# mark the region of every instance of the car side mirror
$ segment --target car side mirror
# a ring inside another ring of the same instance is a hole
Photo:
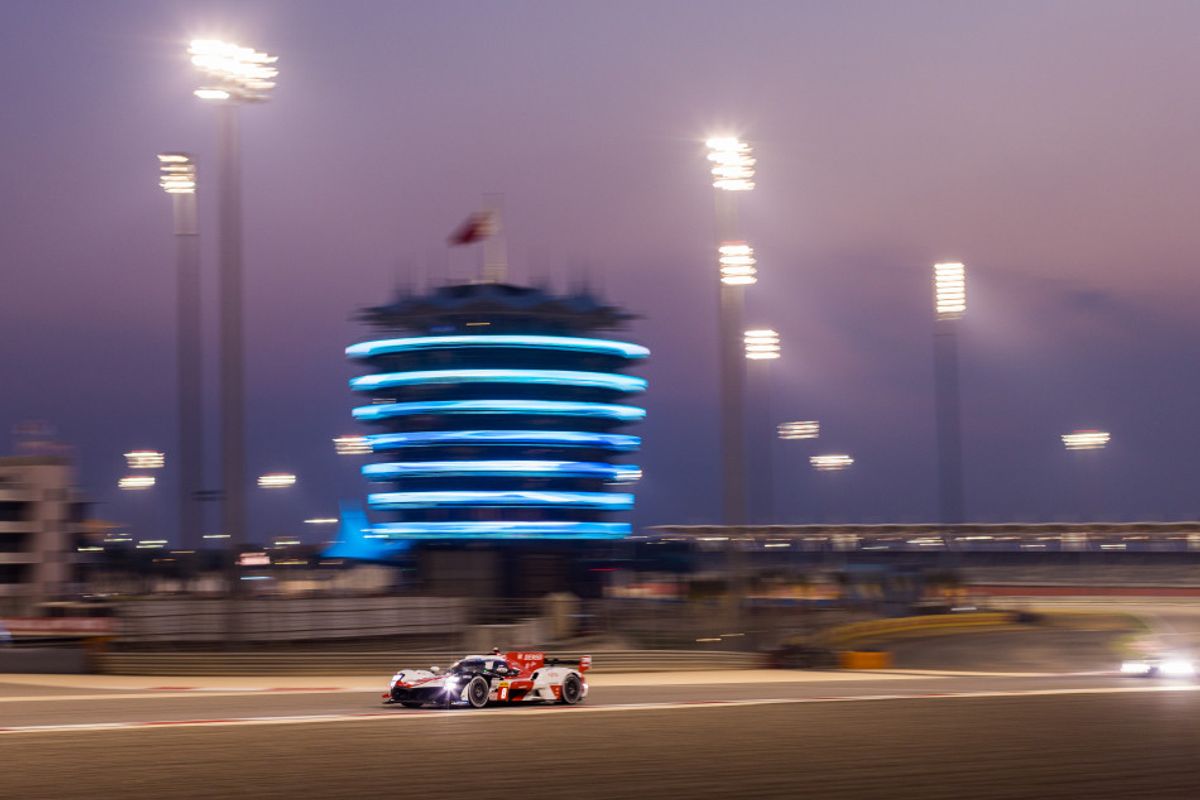
[[[435,674],[437,674],[441,672],[441,668],[435,665],[436,666],[431,666],[430,671]]]

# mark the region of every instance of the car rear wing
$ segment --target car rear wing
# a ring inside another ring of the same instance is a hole
[[[566,659],[554,657],[545,659],[546,666],[576,666],[581,673],[590,670],[592,663],[592,659],[591,655],[583,655],[576,659]]]

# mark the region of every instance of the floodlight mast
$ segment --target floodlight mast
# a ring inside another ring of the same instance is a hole
[[[935,318],[934,329],[935,421],[937,440],[938,462],[939,516],[942,524],[958,524],[966,521],[964,489],[958,342],[958,327],[966,309],[965,265],[960,262],[942,262],[933,265],[933,279]]]
[[[737,198],[740,193],[754,189],[755,160],[749,145],[735,137],[724,136],[709,138],[706,143],[715,197],[718,241],[719,313],[719,350],[723,518],[726,525],[741,525],[747,523],[745,401],[746,364],[742,347],[744,296],[745,287],[756,282],[756,260],[751,246],[739,238],[737,232]]]
[[[197,172],[194,158],[185,152],[158,153],[160,187],[172,198],[177,272],[177,328],[176,345],[179,482],[178,486],[177,507],[179,533],[178,546],[184,549],[199,548],[202,522],[201,494],[203,487],[202,342],[200,258],[196,203]]]
[[[195,39],[188,47],[192,65],[203,75],[203,84],[193,93],[202,100],[218,104],[218,171],[220,346],[221,461],[222,467],[222,530],[229,538],[228,580],[231,598],[241,593],[238,553],[246,541],[246,491],[242,247],[242,230],[238,109],[242,104],[264,102],[275,85],[277,57],[235,44],[211,39]],[[237,638],[236,609],[232,608],[228,622],[231,642]]]

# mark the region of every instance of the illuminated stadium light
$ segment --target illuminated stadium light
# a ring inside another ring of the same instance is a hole
[[[482,538],[505,539],[544,539],[553,538],[576,539],[605,539],[622,538],[629,535],[632,526],[628,523],[612,522],[551,521],[502,521],[485,520],[479,521],[381,523],[372,527],[369,535],[392,539],[421,538]]]
[[[338,524],[339,519],[335,517],[315,517],[303,520],[305,524],[318,525]]]
[[[209,100],[233,100],[243,102],[253,102],[265,100],[269,92],[276,84],[274,79],[278,76],[277,57],[235,44],[216,40],[195,39],[191,42],[188,51],[192,63],[207,79],[207,85],[193,92],[198,98]]]
[[[163,468],[165,461],[165,456],[163,452],[148,450],[135,450],[124,454],[127,464],[130,469],[154,469]]]
[[[649,349],[639,345],[611,340],[571,337],[528,335],[450,335],[401,338],[364,342],[346,348],[346,356],[353,358],[368,358],[379,355],[434,349],[489,348],[537,349],[583,352],[637,359],[648,357]]]
[[[714,137],[707,140],[706,145],[708,152],[707,159],[713,163],[711,170],[714,188],[727,191],[751,191],[755,185],[753,181],[756,161],[749,145],[735,137]]]
[[[626,392],[638,392],[646,390],[647,381],[642,378],[620,374],[562,370],[518,369],[447,369],[389,373],[357,377],[350,381],[351,388],[358,391],[369,391],[375,389],[417,385],[485,383],[560,385],[605,389]]]
[[[386,450],[403,448],[458,445],[537,446],[554,446],[601,449],[627,452],[637,450],[641,443],[641,438],[634,435],[563,431],[477,430],[429,431],[377,434],[366,436],[373,450]]]
[[[829,454],[825,455],[815,455],[810,457],[810,463],[813,468],[819,471],[837,471],[846,469],[854,463],[854,459],[850,456],[845,454]]]
[[[372,447],[366,436],[356,435],[345,435],[333,438],[336,453],[340,455],[353,455],[364,454],[372,452]]]
[[[1069,450],[1093,450],[1105,448],[1110,440],[1110,433],[1104,431],[1090,430],[1079,430],[1060,436],[1064,446]]]
[[[435,508],[460,506],[493,507],[565,507],[627,510],[633,507],[633,495],[628,493],[605,492],[515,490],[451,490],[447,491],[433,491],[387,492],[368,495],[368,504],[377,509]]]
[[[795,421],[780,423],[777,428],[779,438],[783,440],[791,440],[814,439],[819,438],[820,430],[820,422],[815,420]]]
[[[133,475],[120,478],[118,482],[118,488],[122,490],[143,490],[155,486],[156,480],[154,476],[146,475]]]
[[[293,486],[296,482],[296,475],[287,473],[270,473],[260,476],[257,480],[257,485],[261,488],[284,488]]]
[[[160,187],[168,194],[193,194],[196,189],[196,166],[192,157],[185,153],[162,153],[157,155],[159,163],[160,179]]]
[[[637,466],[589,462],[541,460],[483,460],[479,461],[447,461],[401,462],[369,464],[362,467],[362,474],[370,480],[388,480],[411,477],[456,477],[461,476],[502,477],[506,476],[591,478],[614,481],[636,480],[641,471]]]
[[[780,358],[780,338],[778,332],[768,329],[755,329],[745,331],[744,336],[745,355],[747,359],[756,360],[771,360]]]
[[[957,262],[934,263],[935,304],[937,319],[956,319],[965,313],[966,306],[965,265]]]
[[[718,260],[720,268],[721,282],[727,285],[751,285],[757,282],[756,260],[751,246],[744,242],[724,242],[718,248]]]
[[[435,414],[535,415],[540,416],[593,417],[636,422],[647,415],[644,409],[631,406],[589,402],[526,400],[451,400],[376,404],[355,408],[352,413],[356,419],[367,421],[399,416]]]

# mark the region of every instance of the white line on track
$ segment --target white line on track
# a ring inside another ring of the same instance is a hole
[[[1006,690],[913,694],[889,694],[731,700],[693,701],[564,707],[543,707],[483,710],[370,711],[361,713],[125,722],[110,722],[0,727],[0,734],[91,732],[155,728],[246,726],[384,721],[413,722],[492,714],[498,719],[549,714],[607,713],[725,708],[771,705],[789,705],[917,700],[979,699],[1040,696],[1200,692],[1200,684],[1181,685],[1130,686],[1083,688]]]

